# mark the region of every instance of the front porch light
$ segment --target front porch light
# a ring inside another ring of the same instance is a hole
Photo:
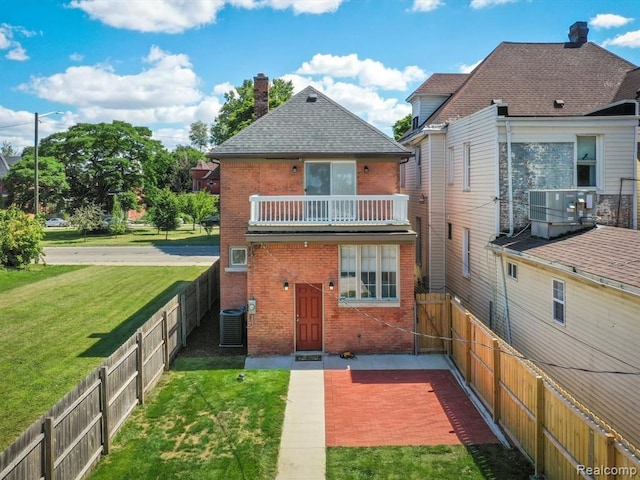
[[[334,283],[333,281],[329,281],[329,290],[334,290]]]
[[[288,291],[289,287],[289,284],[287,280],[285,280],[283,284],[283,289],[286,291]]]

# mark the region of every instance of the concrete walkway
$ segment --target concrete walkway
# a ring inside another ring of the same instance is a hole
[[[324,370],[426,370],[430,369],[449,370],[460,380],[456,370],[444,355],[362,355],[353,360],[346,360],[339,357],[323,355],[321,361],[297,361],[293,355],[273,357],[247,357],[244,369],[282,369],[291,370],[290,381],[278,462],[278,471],[277,480],[325,480],[326,467],[325,412]],[[472,393],[463,386],[466,392],[470,396],[489,425],[503,444],[507,442],[503,435],[493,424],[489,416]]]

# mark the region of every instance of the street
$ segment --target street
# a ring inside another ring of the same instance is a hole
[[[150,266],[185,265],[210,265],[219,257],[219,246],[213,246],[121,246],[115,247],[103,246],[101,247],[45,247],[44,252],[43,262],[52,265],[71,265],[75,264],[98,265],[141,265]]]

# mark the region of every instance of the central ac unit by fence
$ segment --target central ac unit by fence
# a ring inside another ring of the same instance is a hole
[[[597,199],[595,190],[578,189],[564,190],[544,189],[546,190],[529,190],[529,218],[532,223],[532,235],[548,238],[582,228],[582,226],[593,225],[596,219]]]

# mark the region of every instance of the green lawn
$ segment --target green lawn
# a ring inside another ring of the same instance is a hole
[[[282,370],[246,370],[244,381],[238,381],[238,376],[242,371],[244,357],[218,358],[179,358],[171,371],[164,375],[163,384],[156,389],[147,403],[138,408],[115,437],[111,453],[102,459],[90,478],[94,480],[108,479],[171,480],[178,478],[186,480],[272,480],[276,477],[277,461],[290,372]]]
[[[532,466],[517,449],[508,450],[499,445],[442,446],[352,448],[327,448],[327,480],[447,480],[451,479],[462,480],[529,480],[533,472]]]
[[[87,235],[86,239],[74,229],[66,228],[46,228],[44,240],[41,244],[46,247],[58,246],[138,246],[153,245],[157,246],[180,245],[191,245],[195,246],[210,245],[219,245],[219,227],[214,227],[209,236],[204,229],[196,226],[195,231],[191,225],[186,225],[175,231],[168,232],[168,239],[165,239],[165,232],[158,233],[157,229],[149,227],[133,227],[129,233],[115,236],[108,233],[94,233]]]
[[[27,271],[0,270],[0,450],[4,450],[22,431],[52,406],[125,341],[141,325],[170,298],[205,271],[207,267],[106,267],[33,266]]]

